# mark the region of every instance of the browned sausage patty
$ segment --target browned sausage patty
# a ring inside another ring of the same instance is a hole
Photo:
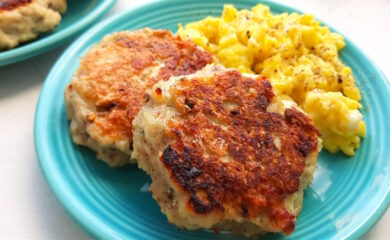
[[[95,46],[81,59],[80,66],[71,83],[65,91],[68,115],[71,121],[70,127],[73,139],[76,143],[90,147],[97,152],[97,156],[111,166],[119,166],[129,162],[132,149],[132,121],[139,110],[146,90],[152,87],[155,82],[167,79],[172,76],[194,73],[212,61],[211,54],[199,48],[189,41],[184,41],[172,35],[171,31],[161,30],[142,29],[134,32],[125,31],[106,36],[100,43]]]
[[[318,133],[310,118],[294,107],[288,108],[274,95],[269,81],[261,77],[243,76],[236,70],[210,66],[192,75],[175,77],[168,81],[158,83],[150,90],[141,111],[133,122],[134,144],[133,157],[137,159],[140,167],[151,175],[153,182],[151,186],[152,193],[171,223],[190,229],[209,228],[234,231],[248,236],[258,234],[265,231],[291,233],[295,227],[296,217],[301,209],[303,190],[312,178],[319,148]]]

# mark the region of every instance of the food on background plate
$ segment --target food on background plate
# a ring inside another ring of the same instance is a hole
[[[66,0],[2,0],[0,3],[0,51],[13,48],[24,42],[34,39],[41,33],[51,31],[61,22],[61,14],[65,13],[67,8]]]
[[[328,27],[321,26],[311,15],[294,13],[272,14],[267,6],[260,4],[249,10],[238,10],[231,5],[225,5],[224,10],[221,17],[209,17],[197,22],[190,23],[184,26],[179,26],[178,34],[184,38],[193,40],[197,44],[212,53],[218,62],[227,67],[236,68],[244,73],[254,73],[264,75],[269,78],[277,95],[284,99],[289,99],[294,101],[311,117],[322,134],[324,148],[332,152],[341,151],[348,155],[353,155],[360,143],[360,137],[365,137],[365,124],[359,111],[361,107],[360,101],[361,97],[359,90],[355,84],[351,69],[343,64],[338,55],[338,50],[342,49],[345,44],[342,36],[336,33],[331,32]]]
[[[170,222],[181,228],[194,229],[205,228],[217,231],[226,230],[249,236],[270,232],[282,232],[289,235],[294,229],[297,217],[301,209],[303,198],[303,191],[311,181],[320,148],[319,132],[314,126],[310,118],[291,102],[285,105],[273,92],[270,82],[261,76],[242,75],[238,70],[210,65],[192,75],[171,77],[168,81],[161,81],[148,90],[142,107],[133,123],[134,150],[132,156],[141,168],[151,175],[152,181],[150,188],[153,196]]]
[[[211,54],[201,49],[191,42],[182,40],[178,37],[173,36],[171,32],[166,30],[159,30],[144,29],[132,32],[125,31],[112,34],[106,37],[89,51],[81,60],[79,68],[65,92],[65,97],[68,116],[71,121],[70,129],[74,143],[89,147],[97,152],[97,157],[113,167],[121,166],[130,162],[135,162],[130,157],[132,150],[132,123],[133,119],[140,109],[146,89],[151,88],[157,81],[166,80],[171,76],[181,75],[193,73],[212,62]]]

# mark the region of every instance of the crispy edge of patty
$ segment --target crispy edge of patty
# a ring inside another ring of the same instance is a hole
[[[71,121],[70,129],[75,143],[86,146],[97,152],[97,157],[112,167],[122,166],[127,163],[133,163],[136,161],[130,158],[132,147],[132,129],[131,124],[133,119],[140,109],[146,88],[150,88],[157,80],[166,80],[172,75],[177,75],[194,72],[213,60],[211,54],[198,47],[190,41],[182,40],[166,30],[154,30],[146,28],[132,32],[126,31],[119,32],[106,36],[81,59],[81,64],[71,83],[64,92],[68,111],[68,117]]]
[[[88,133],[87,129],[87,125],[86,116],[91,113],[86,106],[86,102],[78,95],[71,91],[67,91],[67,94],[65,94],[67,115],[70,120],[70,125],[69,127],[72,139],[76,144],[85,146],[91,149],[96,152],[97,158],[102,160],[106,163],[111,167],[118,167],[123,166],[128,163],[134,163],[134,159],[130,159],[131,152],[124,152],[118,149],[113,145],[104,145],[100,143]]]
[[[148,173],[152,178],[152,183],[150,189],[154,197],[160,206],[163,213],[167,215],[168,221],[175,224],[181,228],[195,229],[204,228],[213,229],[217,231],[225,230],[240,234],[247,236],[262,234],[266,232],[276,232],[281,231],[271,223],[269,217],[265,214],[261,214],[254,219],[247,219],[238,214],[234,218],[222,216],[214,211],[206,214],[198,214],[189,209],[187,205],[190,195],[178,186],[172,178],[160,159],[163,151],[171,144],[173,140],[167,132],[169,132],[168,121],[176,116],[177,112],[173,109],[153,100],[149,100],[143,107],[133,122],[134,144],[133,158],[137,158],[139,167]],[[285,206],[289,212],[295,216],[298,216],[302,205],[303,195],[303,191],[311,181],[315,167],[320,144],[318,143],[317,151],[310,152],[306,157],[304,170],[300,178],[299,190],[287,196],[284,202]],[[181,76],[169,79],[169,83],[160,83],[155,85],[154,89],[160,88],[162,92],[165,92],[169,85],[173,85],[175,81],[180,81]],[[281,102],[276,102],[277,106],[284,108]],[[201,71],[213,71],[213,67]],[[186,77],[188,78],[203,73],[198,73]]]

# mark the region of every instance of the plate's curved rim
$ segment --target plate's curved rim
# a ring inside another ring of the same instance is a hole
[[[115,236],[119,237],[117,233],[109,229],[86,211],[74,198],[69,192],[62,191],[63,183],[56,181],[60,180],[59,176],[50,171],[50,162],[44,161],[44,156],[47,156],[48,149],[44,147],[46,142],[39,138],[37,133],[45,131],[45,127],[40,123],[39,119],[43,114],[39,113],[44,110],[42,96],[48,87],[48,80],[57,74],[57,69],[61,68],[61,62],[79,48],[94,35],[102,29],[115,22],[127,15],[150,8],[155,4],[165,4],[174,2],[174,0],[153,0],[153,1],[135,8],[131,8],[123,12],[114,15],[101,22],[86,32],[70,45],[57,61],[51,70],[42,88],[36,108],[34,130],[34,140],[36,153],[41,170],[46,180],[57,199],[64,207],[67,213],[83,227],[88,233],[97,238],[102,239]],[[387,188],[385,196],[378,205],[374,212],[351,233],[343,237],[356,239],[362,236],[370,230],[380,219],[384,214],[390,205],[390,188]],[[352,50],[366,59],[371,63],[371,66],[380,77],[385,80],[384,83],[386,90],[390,92],[390,82],[371,58],[364,53],[349,39],[339,31],[327,23],[316,18],[324,25],[329,27],[333,31],[342,34],[346,43]],[[290,6],[269,0],[262,0],[257,3],[277,6],[285,9],[290,12],[302,13],[303,12]],[[250,0],[247,2],[254,2]]]
[[[80,32],[92,24],[97,20],[109,11],[113,7],[117,0],[102,0],[104,1],[100,4],[89,13],[76,23],[60,31],[50,35],[38,40],[33,41],[22,46],[2,52],[0,52],[0,67],[27,59],[31,57],[35,56],[52,49],[57,46],[63,43],[70,38],[76,34]]]

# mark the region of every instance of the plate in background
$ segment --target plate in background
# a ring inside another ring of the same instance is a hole
[[[111,17],[87,32],[68,48],[52,69],[44,84],[36,110],[35,129],[35,139],[36,151],[43,174],[57,197],[69,213],[89,232],[97,238],[108,239],[122,238],[133,239],[237,239],[240,237],[224,233],[217,235],[213,232],[200,230],[196,231],[179,230],[169,223],[147,189],[151,179],[134,165],[118,169],[111,169],[102,162],[96,160],[94,153],[86,148],[77,146],[73,143],[68,129],[69,125],[67,118],[63,93],[73,74],[77,70],[79,60],[93,44],[98,43],[104,35],[117,31],[128,29],[134,30],[145,27],[169,29],[176,32],[178,23],[185,23],[201,19],[208,15],[220,15],[224,1],[191,0],[187,1],[161,1]],[[367,126],[367,135],[353,158],[341,154],[333,155],[324,151],[320,154],[313,182],[305,192],[302,212],[298,219],[296,228],[290,239],[340,239],[361,237],[365,233],[376,223],[387,209],[390,199],[390,135],[390,126],[386,119],[390,119],[390,107],[389,102],[390,90],[388,82],[378,68],[352,43],[346,38],[346,46],[340,53],[342,60],[353,69],[356,82],[362,93],[362,110]],[[262,1],[275,13],[297,11],[285,6],[268,1]],[[242,1],[229,1],[239,8],[248,8],[259,2],[254,0]],[[284,239],[282,234],[267,234],[266,239]]]
[[[0,67],[32,57],[47,51],[64,43],[73,36],[85,29],[97,21],[112,8],[116,1],[117,0],[85,0],[81,1],[71,0],[67,0],[67,9],[66,13],[62,15],[62,19],[53,32],[43,33],[38,38],[23,44],[10,50],[0,51]]]

